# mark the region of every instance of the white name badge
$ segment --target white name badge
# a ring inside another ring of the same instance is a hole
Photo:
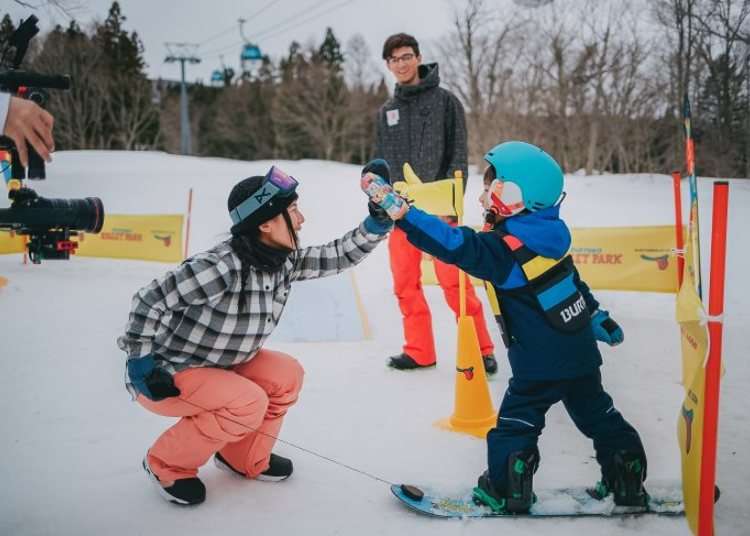
[[[386,112],[387,126],[396,126],[399,122],[399,109],[394,109],[392,110],[387,110]]]

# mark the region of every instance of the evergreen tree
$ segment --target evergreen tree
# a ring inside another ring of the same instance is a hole
[[[137,33],[133,32],[129,34],[124,28],[124,23],[127,19],[122,13],[119,3],[115,0],[111,5],[108,15],[103,24],[97,27],[95,34],[95,40],[104,52],[110,67],[118,72],[127,76],[140,76],[146,78],[143,70],[145,66],[145,61],[143,57],[143,45]]]
[[[301,69],[303,69],[307,62],[302,51],[301,45],[296,41],[292,41],[286,58],[282,58],[280,62],[279,69],[281,73],[282,83],[287,82],[297,77]]]
[[[338,41],[330,27],[328,27],[323,42],[317,52],[316,58],[315,59],[324,63],[330,68],[333,73],[338,74],[342,71],[342,67],[344,62],[344,58],[339,41]]]
[[[66,37],[73,40],[78,39],[83,39],[86,37],[85,34],[75,19],[72,19],[70,22],[68,27],[65,31]],[[60,27],[58,26],[56,29]]]
[[[11,18],[9,14],[6,13],[0,22],[0,43],[5,43],[10,36],[16,29]]]

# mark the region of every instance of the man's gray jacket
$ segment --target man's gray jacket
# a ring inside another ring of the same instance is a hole
[[[407,161],[424,183],[452,177],[455,170],[462,170],[464,178],[468,178],[467,161],[467,138],[464,111],[460,101],[449,91],[440,87],[438,65],[434,63],[419,66],[420,81],[418,85],[410,86],[396,85],[394,97],[390,98],[378,111],[376,144],[374,158],[383,158],[390,164],[393,181],[403,179],[402,165]]]

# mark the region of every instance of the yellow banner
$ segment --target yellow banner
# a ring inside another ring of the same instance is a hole
[[[676,293],[677,279],[677,265],[676,258],[671,252],[674,247],[675,235],[673,226],[653,226],[649,227],[623,227],[577,228],[572,229],[573,242],[570,252],[583,280],[593,289],[624,290],[666,292]],[[422,261],[423,285],[437,284],[430,256],[424,256]],[[473,284],[478,285],[479,281],[472,279]]]
[[[182,242],[183,215],[115,215],[107,214],[105,218],[102,230],[99,234],[81,233],[72,239],[79,243],[75,255],[89,257],[122,258],[169,262],[179,262],[183,259]],[[6,231],[0,230],[0,254],[24,252],[25,237]]]
[[[102,231],[98,234],[82,233],[78,238],[79,245],[76,255],[91,257],[122,258],[169,262],[178,262],[183,259],[182,242],[183,215],[106,215]]]
[[[6,229],[0,229],[0,254],[19,253],[23,253],[25,246],[25,240],[23,236],[18,235],[14,232]]]
[[[677,261],[671,252],[675,243],[675,233],[674,226],[652,226],[643,227],[576,228],[572,230],[573,242],[570,252],[582,278],[592,289],[631,290],[675,293],[677,288]]]

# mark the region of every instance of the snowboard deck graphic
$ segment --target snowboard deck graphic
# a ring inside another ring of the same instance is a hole
[[[528,514],[496,513],[484,505],[478,505],[474,503],[471,489],[461,495],[450,495],[426,488],[415,488],[423,493],[421,500],[402,485],[393,484],[391,488],[392,493],[409,508],[421,514],[435,517],[450,518],[501,517],[615,517],[648,515],[679,516],[685,513],[680,484],[646,486],[650,497],[648,507],[621,507],[615,505],[611,495],[603,500],[598,500],[591,497],[584,487],[539,490],[535,492],[538,498]]]

